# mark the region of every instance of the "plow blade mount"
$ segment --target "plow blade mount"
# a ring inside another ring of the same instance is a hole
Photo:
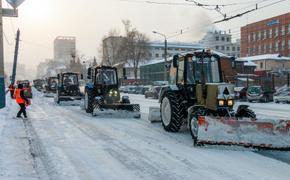
[[[197,121],[196,125],[198,126],[197,131],[197,138],[195,138],[195,144],[200,145],[204,144],[219,145],[230,145],[241,146],[258,149],[279,150],[285,150],[290,151],[290,121],[282,120],[272,121],[274,120],[253,121],[250,119],[223,118],[219,118],[208,116],[200,116]]]
[[[93,112],[93,115],[96,116],[104,117],[119,118],[140,118],[141,116],[140,112],[140,108],[139,104],[123,104],[119,103],[121,104],[106,104],[102,105],[98,108],[95,108]]]

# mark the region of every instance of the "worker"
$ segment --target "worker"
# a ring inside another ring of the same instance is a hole
[[[29,104],[29,100],[24,96],[23,85],[21,84],[20,83],[15,91],[15,98],[17,103],[19,104],[20,108],[19,112],[17,114],[17,118],[22,118],[21,114],[23,113],[25,119],[26,117],[27,119],[26,108],[26,104]]]
[[[10,94],[12,99],[14,99],[14,94],[15,88],[13,84],[10,84],[8,88],[9,88]]]

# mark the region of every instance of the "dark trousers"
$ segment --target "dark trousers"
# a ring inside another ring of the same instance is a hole
[[[27,117],[26,112],[26,108],[24,103],[20,103],[22,104],[19,104],[20,108],[19,112],[17,113],[17,117],[20,117],[23,112],[24,117]]]

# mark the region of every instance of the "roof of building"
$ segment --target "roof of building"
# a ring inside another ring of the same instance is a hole
[[[287,57],[281,56],[278,54],[265,54],[263,55],[252,56],[246,57],[242,57],[237,59],[236,61],[251,61],[266,60],[290,60],[290,57]]]
[[[190,48],[201,49],[205,47],[198,43],[193,43],[177,42],[168,42],[167,45],[168,48],[176,47],[181,48]],[[151,41],[153,42],[149,42],[150,46],[157,47],[164,47],[164,42],[156,41]]]
[[[139,66],[142,66],[156,64],[164,62],[164,59],[154,59],[147,61],[148,62]],[[220,52],[211,50],[212,53],[215,54],[220,55],[218,56],[223,57],[229,58],[232,56],[229,56]],[[191,51],[187,51],[189,52],[180,53],[180,55],[185,55],[189,53],[194,53]],[[174,57],[171,57],[167,58],[167,61],[171,61],[173,58]],[[196,50],[199,51],[203,51],[201,50]]]

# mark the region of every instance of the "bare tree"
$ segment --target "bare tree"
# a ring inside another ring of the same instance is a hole
[[[148,42],[149,44],[149,39],[145,34],[140,32],[135,28],[131,29],[131,24],[129,20],[125,20],[121,21],[123,22],[125,29],[126,34],[125,41],[122,48],[121,47],[122,53],[122,59],[128,63],[133,66],[134,76],[135,79],[137,79],[139,65],[144,61],[148,60],[149,54],[149,47]]]

